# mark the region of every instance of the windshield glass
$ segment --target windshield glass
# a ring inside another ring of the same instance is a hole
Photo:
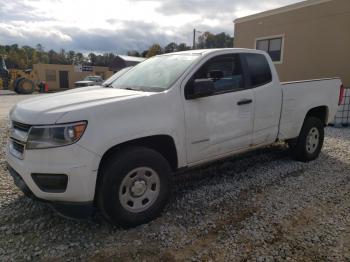
[[[199,57],[199,54],[173,54],[171,55],[157,56],[149,59],[139,64],[112,83],[112,87],[117,88],[137,90],[144,91],[155,92],[159,92],[163,91],[167,89],[177,80],[180,75],[184,73],[187,68],[193,63],[193,61]]]
[[[118,78],[126,72],[130,70],[133,67],[128,67],[124,68],[120,70],[116,73],[111,76],[111,77],[104,81],[102,85],[105,86],[109,86]]]

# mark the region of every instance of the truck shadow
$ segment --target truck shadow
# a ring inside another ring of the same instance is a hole
[[[188,182],[205,182],[205,179],[209,179],[214,178],[218,176],[234,176],[238,180],[242,178],[240,174],[252,169],[256,168],[265,163],[277,160],[286,159],[291,160],[289,152],[288,146],[283,143],[277,144],[265,147],[248,152],[240,154],[230,157],[199,167],[187,170],[183,172],[179,173],[175,175],[175,180],[177,183]]]

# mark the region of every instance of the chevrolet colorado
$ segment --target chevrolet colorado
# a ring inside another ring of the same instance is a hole
[[[95,86],[42,96],[20,102],[10,112],[10,135],[7,151],[8,168],[17,186],[28,195],[50,203],[61,214],[72,217],[88,216],[97,210],[111,223],[127,227],[146,223],[159,215],[167,202],[172,188],[172,177],[177,170],[196,166],[279,141],[287,141],[296,160],[311,161],[318,157],[323,144],[324,128],[335,115],[342,93],[341,82],[339,78],[280,83],[273,62],[265,52],[245,49],[212,49],[208,50],[195,50],[162,55],[151,58],[137,65],[121,76],[107,88]]]

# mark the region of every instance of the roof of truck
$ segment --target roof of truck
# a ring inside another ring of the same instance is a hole
[[[200,49],[184,51],[169,53],[163,55],[181,54],[199,54],[203,55],[216,52],[223,51],[230,51],[228,50],[236,51],[250,51],[253,49],[235,48],[218,48],[214,49]]]

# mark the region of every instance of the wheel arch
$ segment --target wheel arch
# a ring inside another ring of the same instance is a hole
[[[325,105],[321,106],[315,107],[309,110],[306,115],[304,121],[309,117],[315,117],[321,120],[321,121],[325,126],[328,124],[329,108],[326,106]]]
[[[320,106],[314,107],[308,110],[302,122],[300,120],[299,126],[297,130],[298,130],[297,136],[286,140],[288,142],[286,143],[294,144],[296,141],[299,135],[306,120],[307,119],[310,117],[314,117],[319,118],[325,127],[328,123],[329,112],[329,108],[327,106],[323,105],[324,106]]]
[[[113,146],[108,149],[103,155],[100,161],[98,169],[98,174],[103,166],[105,161],[111,156],[119,152],[128,147],[133,146],[140,146],[150,148],[160,153],[169,163],[169,164],[174,172],[178,167],[178,158],[177,151],[174,139],[169,135],[154,135],[130,140],[129,140]]]

